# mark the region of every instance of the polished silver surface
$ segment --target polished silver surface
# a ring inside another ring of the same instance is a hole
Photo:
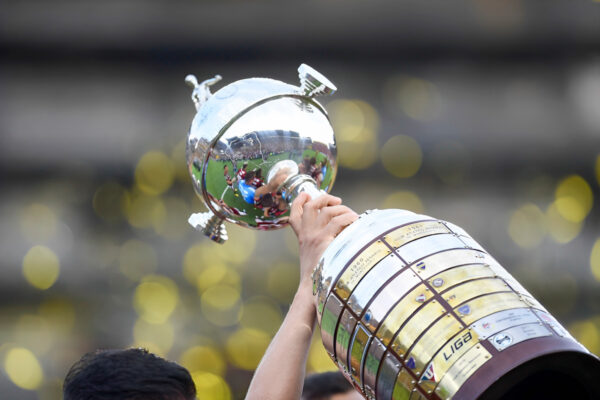
[[[295,86],[267,78],[244,79],[230,84],[211,94],[209,88],[222,78],[218,75],[201,83],[192,75],[186,76],[186,82],[195,88],[191,97],[198,110],[189,132],[186,150],[188,168],[195,190],[209,209],[209,213],[195,214],[189,219],[192,225],[217,242],[226,241],[226,231],[221,227],[224,220],[243,226],[263,230],[275,229],[287,225],[290,204],[299,193],[308,192],[312,197],[331,190],[337,171],[337,153],[334,134],[325,109],[315,100],[315,96],[332,94],[337,89],[326,77],[303,63],[299,68],[300,86]]]

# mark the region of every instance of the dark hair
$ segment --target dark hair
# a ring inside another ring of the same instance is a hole
[[[335,372],[328,372],[310,375],[305,379],[303,389],[302,400],[325,400],[336,394],[342,394],[353,390],[353,386],[348,382],[341,372],[337,371]]]
[[[196,389],[190,374],[186,369],[179,365],[161,358],[143,349],[128,349],[124,350],[100,350],[86,354],[70,368],[63,385],[63,400],[194,400],[196,395]]]

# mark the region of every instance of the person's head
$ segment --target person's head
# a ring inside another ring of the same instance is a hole
[[[189,400],[196,399],[196,389],[190,374],[186,369],[179,365],[161,358],[143,349],[126,349],[124,350],[100,350],[86,354],[70,368],[63,385],[63,400]]]
[[[302,400],[363,400],[363,398],[353,387],[339,371],[334,372],[328,372],[310,375],[305,379],[302,394]]]

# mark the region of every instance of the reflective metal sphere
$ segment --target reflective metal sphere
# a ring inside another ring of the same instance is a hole
[[[211,94],[209,87],[222,79],[219,75],[200,84],[193,75],[186,76],[186,82],[195,88],[192,97],[197,109],[188,137],[186,152],[188,168],[196,191],[209,209],[209,213],[193,214],[189,220],[190,224],[217,242],[223,242],[227,238],[223,220],[247,227],[264,230],[276,229],[287,225],[291,201],[301,192],[308,191],[314,196],[323,191],[330,191],[336,176],[337,165],[334,133],[325,109],[313,98],[318,95],[331,94],[337,89],[330,81],[309,66],[303,64],[299,67],[300,87],[267,78],[244,79],[230,84]]]

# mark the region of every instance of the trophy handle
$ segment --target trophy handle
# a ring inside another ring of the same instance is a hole
[[[209,87],[213,85],[223,78],[219,75],[214,76],[216,77],[211,78],[199,83],[195,75],[190,74],[185,77],[185,82],[190,86],[194,88],[191,97],[195,105],[197,112],[201,107],[208,99],[212,94]]]
[[[188,220],[188,223],[197,230],[201,232],[212,240],[221,244],[227,241],[228,237],[225,225],[223,219],[215,215],[211,211],[203,213],[197,213],[191,214]]]

